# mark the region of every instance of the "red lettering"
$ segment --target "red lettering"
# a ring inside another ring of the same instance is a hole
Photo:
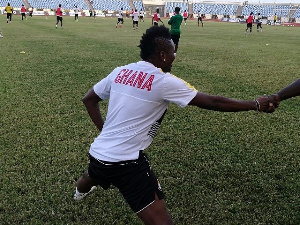
[[[121,73],[123,73],[127,71],[127,69],[122,69],[118,74],[116,78],[115,79],[115,83],[121,83],[122,79]]]
[[[128,78],[125,84],[126,85],[130,84],[130,86],[133,86],[133,84],[138,73],[138,71],[135,72],[135,73]],[[124,82],[123,83],[124,85]]]
[[[137,83],[137,88],[139,88],[143,85],[142,84],[144,81],[148,73],[143,74],[143,73],[141,70],[138,76],[133,85],[134,86],[136,86]]]
[[[142,89],[146,89],[147,91],[151,91],[153,81],[155,77],[156,76],[152,75],[145,81],[146,77],[147,77],[148,73],[144,73],[143,71],[135,71],[133,74],[133,70],[126,69],[122,69],[118,74],[115,79],[114,82],[116,83],[120,83],[126,85],[130,85],[130,86]]]
[[[154,75],[151,75],[148,80],[144,83],[141,89],[143,89],[147,88],[148,91],[152,91],[151,90],[152,83],[155,77]]]
[[[134,70],[129,70],[131,71],[127,70],[126,73],[125,71],[122,77],[122,79],[120,83],[122,82],[123,79],[123,84],[125,84],[127,79],[129,76],[133,71]]]

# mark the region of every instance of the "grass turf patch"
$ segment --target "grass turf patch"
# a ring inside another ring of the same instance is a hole
[[[1,15],[3,39],[1,39],[0,68],[1,126],[0,133],[1,159],[0,218],[3,224],[120,224],[141,224],[114,187],[107,191],[98,190],[82,202],[74,202],[72,198],[76,180],[87,167],[89,145],[99,133],[90,120],[81,102],[82,97],[92,86],[118,66],[139,60],[138,44],[142,34],[151,24],[150,18],[140,23],[138,30],[132,30],[132,19],[126,19],[123,28],[115,28],[116,18],[80,18],[76,24],[72,17],[64,17],[64,29],[55,29],[55,17],[34,17],[22,22],[15,15],[11,24],[5,24],[5,17]],[[278,111],[270,115],[251,112],[231,113],[214,112],[191,107],[183,109],[171,104],[159,132],[152,145],[147,151],[154,169],[166,194],[167,206],[176,224],[298,224],[300,220],[299,209],[299,179],[299,97],[282,102]],[[186,26],[182,25],[182,33],[176,59],[173,65],[172,72],[193,85],[199,90],[207,93],[241,99],[253,99],[263,94],[273,94],[299,77],[299,27],[264,26],[263,33],[244,34],[245,24],[206,22],[203,28],[197,26],[197,21],[189,21]],[[103,102],[101,109],[105,116],[107,102]]]

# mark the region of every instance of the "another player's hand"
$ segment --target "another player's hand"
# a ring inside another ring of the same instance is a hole
[[[275,107],[275,108],[279,108],[278,107],[280,103],[280,99],[278,95],[276,94],[272,94],[274,95],[270,95],[269,98],[270,102],[272,102]]]
[[[271,113],[275,111],[275,107],[273,103],[272,103],[267,95],[263,95],[265,96],[262,96],[257,99],[256,98],[257,105],[257,109],[260,113],[261,112]]]

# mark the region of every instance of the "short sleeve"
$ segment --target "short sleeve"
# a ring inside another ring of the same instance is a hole
[[[107,76],[107,77],[103,79],[96,84],[94,85],[93,89],[96,94],[102,99],[105,100],[103,99],[108,99],[110,95],[111,85],[110,81],[109,80],[109,76]]]
[[[181,79],[173,75],[169,74],[168,74],[164,82],[163,96],[164,100],[175,103],[181,107],[185,107],[196,95],[197,94],[197,90],[192,86],[188,83]]]

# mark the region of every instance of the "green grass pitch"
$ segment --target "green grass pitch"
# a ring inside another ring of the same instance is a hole
[[[115,29],[116,18],[82,18],[76,23],[73,17],[64,17],[64,29],[55,29],[56,17],[34,17],[22,22],[20,16],[13,16],[12,24],[6,24],[6,16],[0,15],[0,28],[4,37],[0,39],[0,168],[0,224],[99,224],[103,225],[120,224],[141,224],[136,215],[132,212],[115,187],[105,191],[99,189],[81,202],[74,202],[72,198],[76,180],[87,167],[89,145],[98,134],[97,130],[90,120],[81,101],[82,97],[93,85],[112,71],[115,67],[140,60],[138,44],[142,34],[152,25],[149,18],[139,24],[139,30],[133,30],[131,19],[126,19],[122,29]],[[183,109],[171,104],[156,138],[147,153],[166,195],[167,206],[175,223],[195,225],[206,224],[300,224],[300,218],[300,152],[300,97],[283,101],[275,114],[262,114],[254,112],[224,113],[204,110],[193,107]],[[204,21],[204,27],[197,27],[197,20],[188,20],[187,25],[182,24],[182,33],[176,59],[173,64],[172,73],[193,85],[197,90],[215,95],[223,95],[231,98],[252,100],[261,95],[274,93],[299,78],[300,29],[296,27],[263,26],[263,33],[257,33],[255,27],[252,34],[245,35],[245,24]],[[105,116],[107,102],[102,102],[101,111]]]

